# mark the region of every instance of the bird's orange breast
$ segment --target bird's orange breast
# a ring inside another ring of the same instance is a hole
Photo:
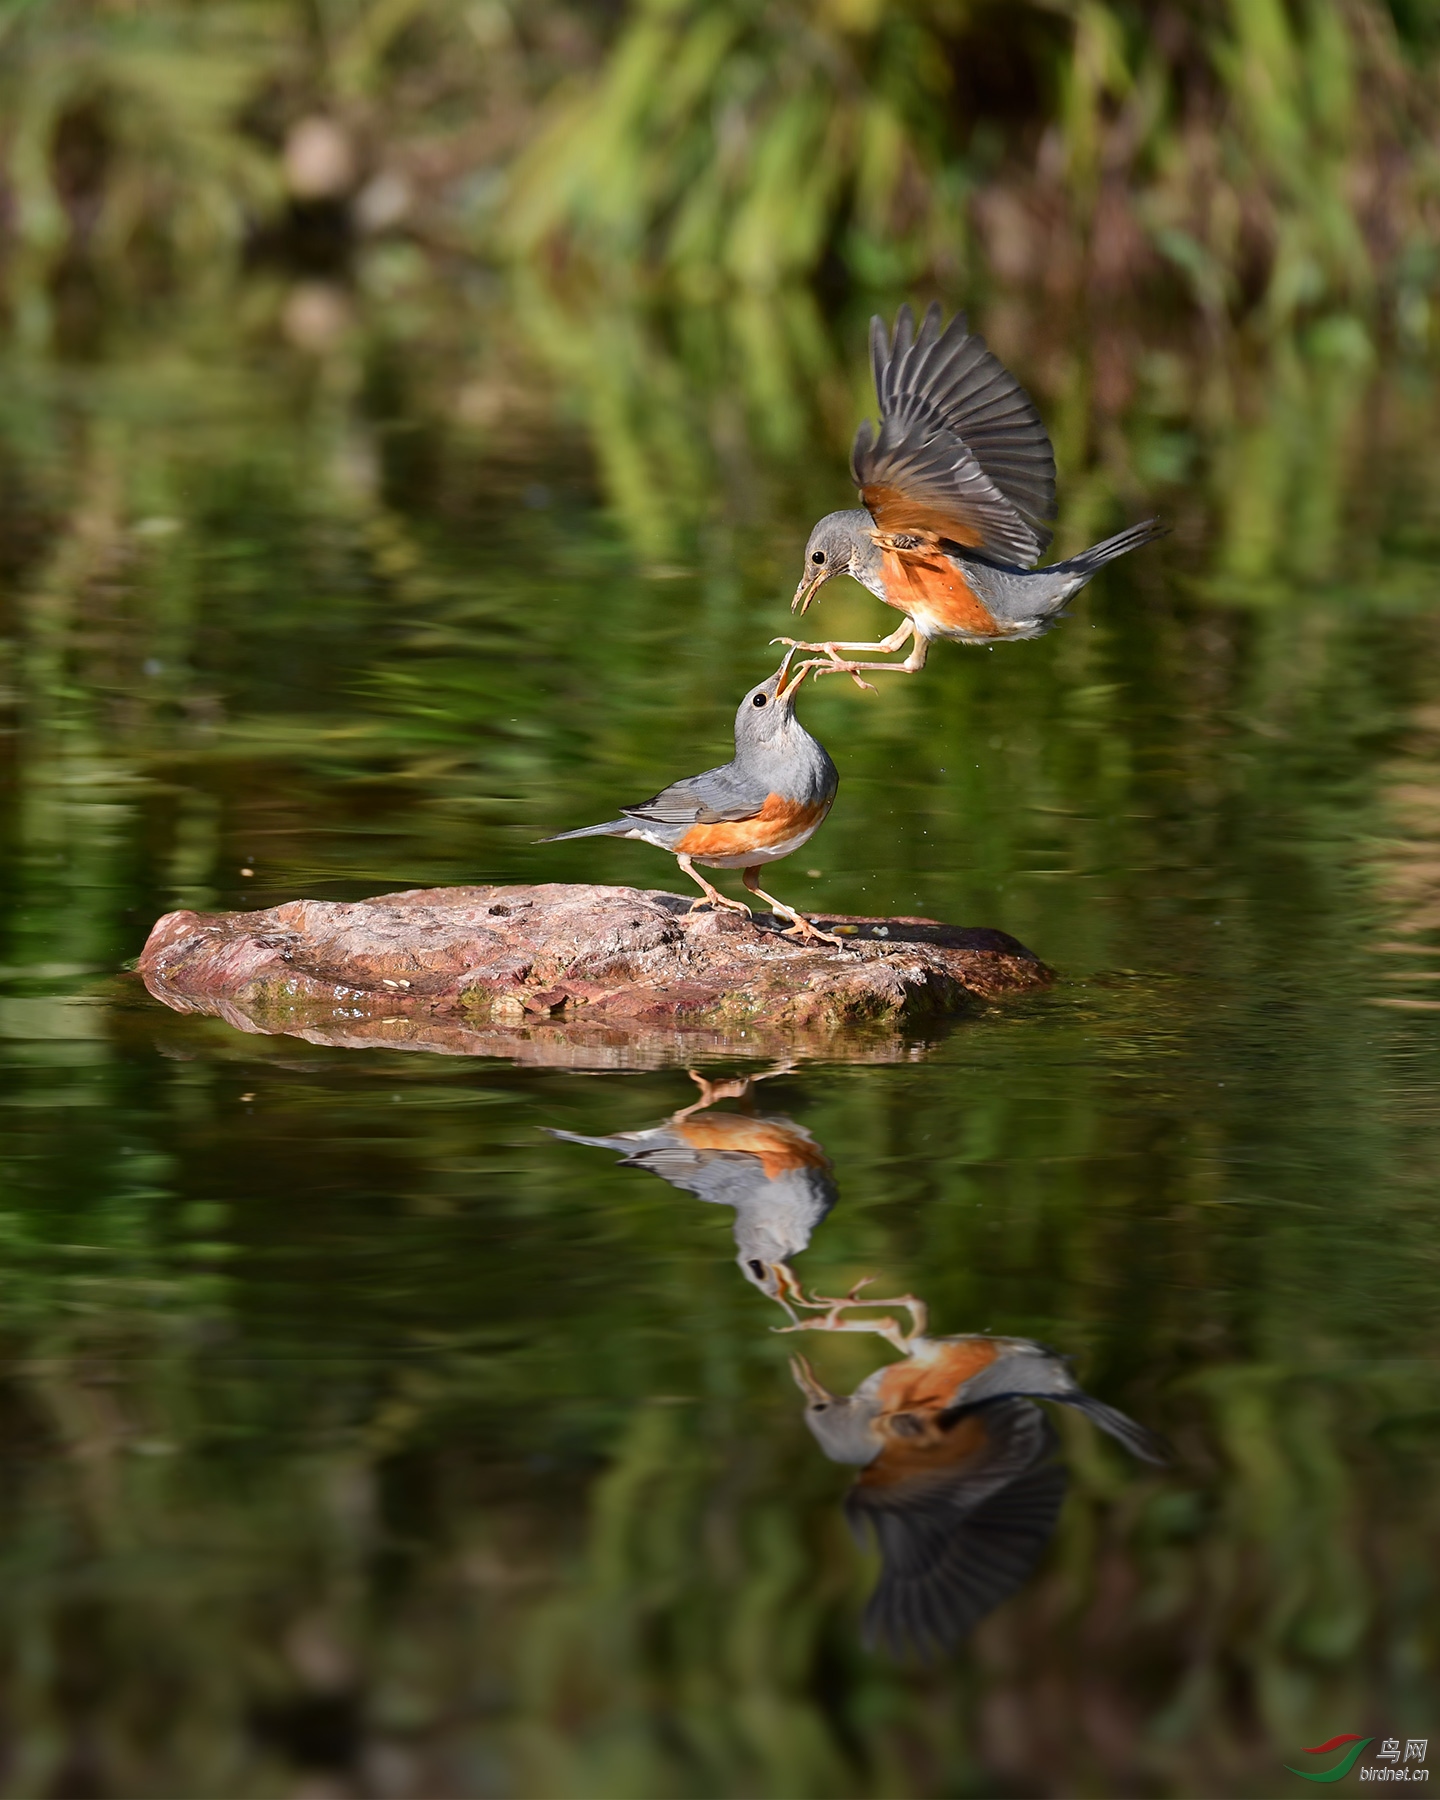
[[[756,1156],[761,1162],[765,1179],[772,1180],[799,1167],[827,1167],[827,1159],[817,1144],[796,1130],[778,1122],[732,1114],[717,1114],[690,1118],[680,1128],[681,1134],[693,1148],[739,1152]]]
[[[931,1354],[911,1358],[890,1367],[879,1386],[880,1411],[875,1423],[882,1439],[882,1451],[860,1476],[862,1485],[882,1487],[962,1462],[984,1449],[990,1431],[983,1414],[963,1417],[947,1428],[939,1422],[963,1384],[998,1358],[1001,1347],[992,1340],[977,1337],[960,1339],[934,1346]]]
[[[913,1356],[888,1368],[878,1388],[882,1415],[898,1412],[941,1410],[953,1404],[958,1388],[997,1359],[1002,1348],[995,1340],[983,1337],[967,1337],[933,1345],[929,1355]]]
[[[928,547],[912,550],[888,548],[882,556],[881,576],[887,603],[942,633],[949,631],[982,635],[998,634],[999,628],[993,615],[972,590],[963,571],[937,548]]]
[[[776,847],[816,825],[824,818],[830,802],[800,803],[771,792],[758,813],[749,819],[693,825],[673,847],[676,851],[693,856],[727,856]]]

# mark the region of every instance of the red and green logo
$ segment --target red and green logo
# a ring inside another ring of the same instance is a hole
[[[1372,1738],[1351,1734],[1344,1734],[1332,1738],[1321,1745],[1303,1750],[1306,1756],[1324,1756],[1346,1745],[1352,1746],[1335,1765],[1324,1771],[1310,1771],[1286,1766],[1289,1771],[1309,1781],[1324,1783],[1335,1782],[1347,1775]]]

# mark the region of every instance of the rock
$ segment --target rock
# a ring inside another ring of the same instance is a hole
[[[176,1011],[209,1013],[249,1031],[284,1032],[324,1042],[426,1048],[457,1054],[520,1055],[519,1060],[617,1067],[642,1040],[651,1045],[643,1061],[743,1046],[761,1055],[793,1046],[794,1035],[831,1040],[862,1027],[895,1030],[1049,984],[1051,972],[1004,932],[955,928],[929,919],[826,917],[819,922],[847,937],[845,948],[800,944],[779,934],[780,920],[691,910],[688,898],[663,892],[583,884],[412,890],[353,903],[300,900],[249,913],[171,913],[156,922],[137,965],[150,992]]]

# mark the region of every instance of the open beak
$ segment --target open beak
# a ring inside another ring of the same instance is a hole
[[[773,1286],[772,1298],[783,1308],[793,1325],[800,1323],[795,1309],[795,1303],[805,1304],[804,1291],[793,1271],[785,1261],[781,1260],[768,1264],[768,1270]]]
[[[796,651],[792,647],[786,653],[779,670],[775,698],[779,700],[783,699],[793,704],[793,700],[811,665],[804,662],[794,674],[790,676],[790,666]]]
[[[807,1359],[796,1352],[791,1358],[791,1370],[797,1385],[811,1403],[832,1403],[838,1398],[820,1383]]]
[[[808,571],[797,587],[791,603],[792,611],[803,615],[807,610],[819,587],[827,577],[828,570],[823,567]]]

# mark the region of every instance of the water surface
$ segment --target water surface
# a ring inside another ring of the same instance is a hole
[[[13,1794],[727,1796],[1292,1792],[1304,1748],[1343,1732],[1422,1738],[1437,1721],[1437,1042],[1440,838],[1440,468],[1431,382],[1333,331],[1252,364],[1134,334],[1129,388],[1106,401],[1060,321],[990,320],[1043,403],[1061,461],[1064,550],[1159,508],[1176,536],[1106,572],[1052,637],[987,653],[941,645],[922,676],[865,695],[825,682],[802,705],[843,772],[833,817],[774,887],[808,908],[924,914],[1011,931],[1061,972],[1053,993],[922,1035],[879,1062],[807,1057],[715,1113],[784,1115],[821,1147],[839,1196],[794,1265],[810,1289],[923,1294],[936,1330],[1035,1337],[1074,1356],[1086,1388],[1172,1440],[1173,1468],[1143,1469],[1074,1416],[1057,1413],[1070,1494],[1038,1571],[957,1653],[926,1667],[865,1649],[859,1623],[877,1565],[850,1541],[839,1506],[850,1479],[808,1435],[776,1306],[737,1267],[731,1212],[553,1135],[651,1128],[696,1096],[683,1066],[599,1073],[316,1045],[167,1013],[123,970],[158,913],[443,883],[583,879],[676,885],[657,852],[616,842],[534,845],[724,756],[735,699],[768,670],[811,519],[846,500],[845,441],[864,400],[863,315],[572,316],[433,292],[384,267],[329,315],[256,284],[212,310],[116,325],[80,348],[16,340],[0,401],[0,594],[6,663],[0,1045],[4,1066],[3,1782]],[[846,1391],[893,1353],[867,1335],[806,1342],[828,1383]],[[845,637],[881,624],[870,598],[837,581],[812,616]],[[772,1071],[738,1057],[708,1076]]]

